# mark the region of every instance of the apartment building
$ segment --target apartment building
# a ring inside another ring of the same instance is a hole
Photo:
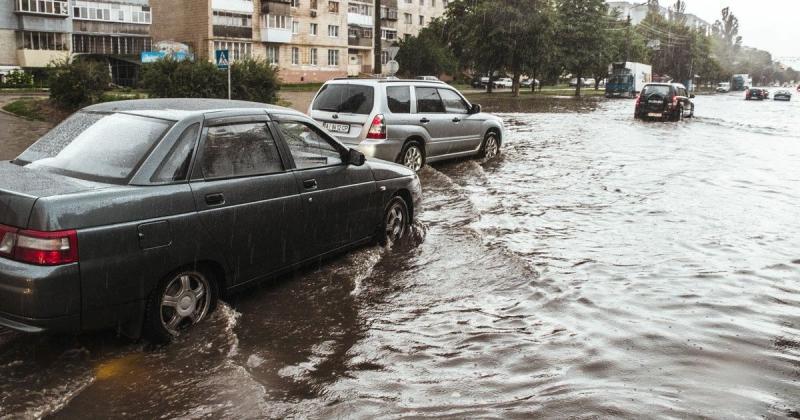
[[[371,0],[150,0],[154,18],[159,24],[151,28],[155,41],[175,41],[188,44],[198,58],[213,59],[215,49],[229,49],[233,60],[246,57],[264,58],[278,67],[282,79],[287,83],[320,82],[332,78],[372,73],[373,64],[374,4]],[[401,36],[416,34],[431,19],[442,14],[447,4],[444,0],[382,0],[381,13],[381,31],[384,47],[388,47]],[[399,22],[401,12],[413,15],[409,23]],[[383,61],[388,60],[388,54],[384,54]]]
[[[140,53],[152,49],[152,41],[149,34],[152,18],[148,0],[101,0],[95,1],[73,0],[2,0],[0,4],[0,66],[7,68],[22,68],[35,73],[55,60],[59,60],[71,56],[87,56],[108,61],[113,81],[118,84],[129,85],[135,81]]]
[[[632,25],[638,25],[646,18],[649,11],[649,6],[645,3],[633,3],[626,1],[608,1],[609,11],[616,11],[620,19],[624,20],[630,17]],[[691,28],[702,32],[709,35],[713,25],[693,14],[685,14],[685,24]],[[658,10],[660,14],[666,18],[670,18],[670,11],[667,7],[660,6]]]

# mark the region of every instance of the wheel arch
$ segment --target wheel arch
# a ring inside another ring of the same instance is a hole
[[[422,135],[416,134],[408,136],[401,146],[400,151],[397,156],[395,160],[396,163],[402,163],[402,156],[406,145],[411,142],[418,142],[420,145],[423,153],[423,157],[427,157],[428,153],[427,152],[427,141]]]
[[[409,212],[409,216],[410,220],[414,220],[415,212],[413,198],[409,190],[405,189],[406,188],[401,188],[395,192],[395,193],[391,198],[398,197],[402,198],[405,202]]]

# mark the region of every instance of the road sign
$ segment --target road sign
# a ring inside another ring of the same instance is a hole
[[[391,60],[386,63],[386,68],[389,75],[394,75],[398,72],[400,67],[398,62],[394,60]]]
[[[228,69],[230,63],[229,56],[229,50],[216,50],[215,52],[216,64],[219,69]]]
[[[396,46],[393,46],[386,48],[386,50],[388,54],[390,60],[394,60],[400,48]]]

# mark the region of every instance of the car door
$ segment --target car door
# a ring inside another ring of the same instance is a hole
[[[298,259],[295,250],[296,234],[295,229],[300,222],[301,205],[298,188],[292,172],[286,170],[287,162],[286,157],[281,155],[275,138],[269,129],[267,117],[258,118],[207,126],[203,130],[199,154],[193,173],[193,180],[190,184],[201,221],[216,243],[223,251],[234,272],[234,285],[265,276],[289,265]]]
[[[449,117],[445,110],[444,105],[436,87],[419,86],[415,86],[416,108],[416,115],[418,123],[428,134],[429,140],[426,146],[426,157],[430,158],[453,153],[456,148],[454,143],[458,142],[458,137],[453,135],[452,130],[452,117]]]
[[[440,88],[438,90],[446,111],[450,120],[451,127],[450,132],[454,139],[451,149],[451,153],[459,153],[477,150],[482,140],[483,133],[481,133],[482,124],[481,117],[475,114],[469,114],[470,106],[464,98],[452,89]]]
[[[306,260],[372,237],[380,219],[379,199],[372,172],[368,165],[357,166],[347,164],[344,158],[347,152],[346,148],[323,132],[313,121],[292,115],[273,115],[274,126],[281,137],[293,161],[295,182],[301,193],[302,208],[298,251],[301,259]]]

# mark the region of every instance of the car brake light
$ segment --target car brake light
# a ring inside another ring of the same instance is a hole
[[[367,133],[367,139],[386,139],[386,131],[387,133],[384,117],[382,114],[377,114],[373,119],[370,127]]]
[[[59,265],[72,263],[78,261],[77,232],[73,230],[53,232],[44,232],[28,230],[22,230],[0,225],[0,255],[22,262],[38,265]]]
[[[636,104],[637,106],[640,105],[642,99],[642,95],[640,93],[638,96],[637,94],[636,100]]]

